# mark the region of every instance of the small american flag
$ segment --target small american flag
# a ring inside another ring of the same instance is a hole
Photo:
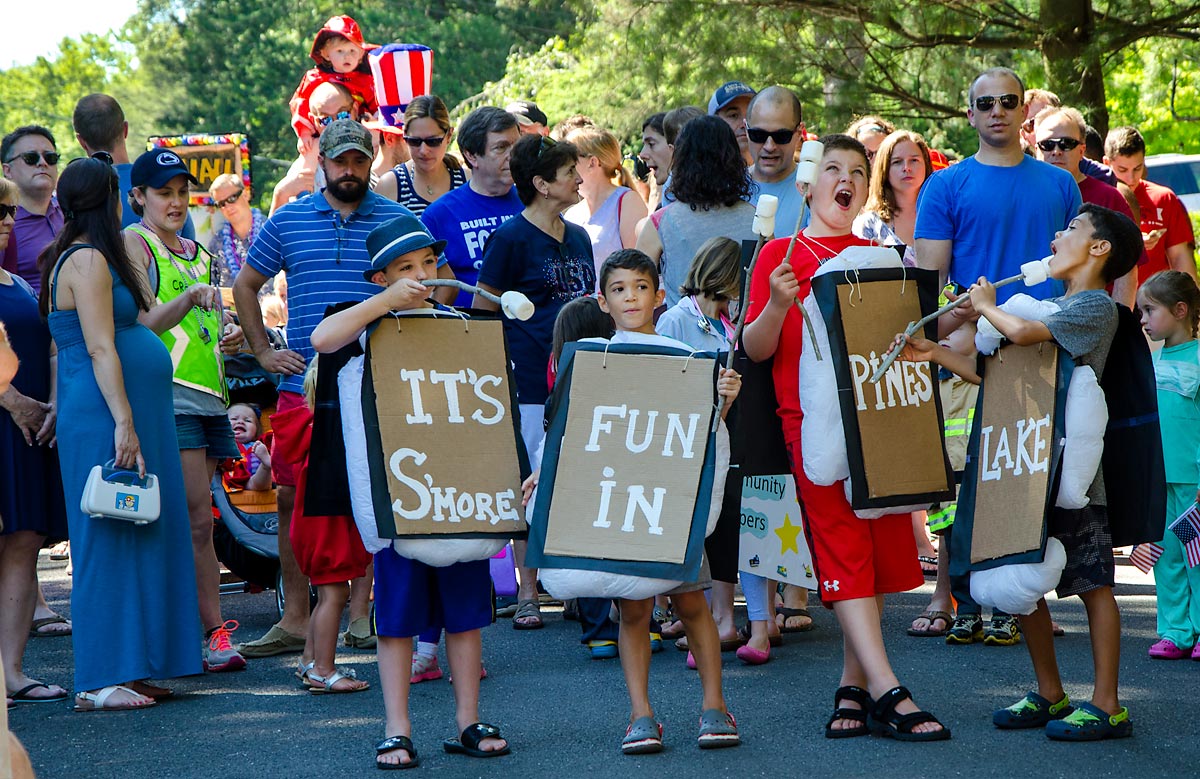
[[[1172,523],[1168,529],[1178,537],[1185,550],[1189,568],[1200,564],[1200,505],[1194,504]]]
[[[1159,545],[1154,543],[1144,543],[1138,545],[1130,552],[1129,559],[1132,564],[1144,573],[1149,574],[1157,561],[1163,552],[1163,548]]]

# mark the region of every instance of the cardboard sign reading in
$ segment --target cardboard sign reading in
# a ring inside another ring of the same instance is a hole
[[[973,454],[976,459],[970,557],[971,564],[1041,549],[1052,478],[1059,350],[1051,344],[1025,347],[1007,346],[985,360],[980,409],[976,411],[975,425],[978,429],[978,447]]]
[[[803,519],[796,495],[794,479],[791,474],[744,477],[743,484],[740,517],[739,570],[815,590],[817,585],[812,566],[811,556],[804,533]]]
[[[245,188],[250,186],[250,149],[247,137],[240,133],[221,134],[190,134],[175,136],[157,136],[149,138],[149,148],[168,148],[179,156],[193,176],[199,180],[199,186],[194,186],[190,197],[191,205],[210,205],[212,200],[208,193],[211,184],[218,176],[229,173],[239,175]]]
[[[521,515],[521,484],[525,458],[513,412],[515,405],[501,321],[473,319],[468,325],[459,318],[411,316],[395,320],[384,319],[369,338],[363,404],[374,505],[381,538],[448,535],[491,536],[521,536],[527,531]]]
[[[829,330],[852,478],[854,508],[864,509],[953,499],[953,475],[944,448],[942,416],[936,374],[930,364],[896,360],[877,384],[869,381],[894,337],[936,303],[936,277],[932,272],[898,268],[860,271],[857,275],[829,274],[814,280],[814,290]]]
[[[583,351],[574,354],[565,428],[554,469],[552,500],[548,509],[543,552],[547,555],[682,565],[690,561],[689,546],[698,500],[702,499],[705,518],[708,513],[708,495],[700,495],[705,466],[711,467],[708,448],[715,389],[713,358]]]

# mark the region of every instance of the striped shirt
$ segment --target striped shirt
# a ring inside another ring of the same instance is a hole
[[[249,251],[246,264],[269,278],[286,270],[288,285],[288,345],[309,363],[315,354],[310,343],[311,333],[322,319],[328,306],[344,302],[362,302],[379,291],[379,287],[363,277],[369,267],[369,257],[365,243],[368,233],[377,226],[410,212],[399,204],[368,191],[356,210],[344,221],[322,193],[303,197],[280,208],[268,219]],[[279,390],[303,393],[303,375],[285,377]]]
[[[414,186],[414,182],[406,163],[402,163],[391,170],[397,181],[397,201],[408,208],[419,217],[431,203],[418,194]],[[467,183],[466,172],[461,168],[453,168],[449,165],[445,165],[450,173],[451,181],[450,190],[453,190]]]

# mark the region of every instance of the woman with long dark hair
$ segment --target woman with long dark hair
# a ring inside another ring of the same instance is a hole
[[[718,117],[703,116],[688,121],[681,130],[674,147],[671,165],[671,188],[675,201],[650,217],[638,238],[637,248],[658,261],[668,310],[679,301],[688,270],[699,248],[710,238],[721,236],[738,241],[755,239],[752,229],[755,208],[749,202],[751,195],[751,179],[742,159],[736,138],[726,122]]]
[[[172,360],[160,337],[137,321],[154,304],[144,272],[127,253],[121,235],[119,176],[109,162],[84,158],[65,167],[57,188],[65,219],[64,228],[39,258],[43,270],[41,305],[58,349],[59,452],[74,562],[72,605],[77,711],[145,708],[172,692],[145,681],[201,673],[200,632],[195,619],[198,606],[187,511],[172,404]],[[80,499],[91,468],[111,460],[120,468],[158,476],[161,508],[158,520],[144,525],[82,513]]]

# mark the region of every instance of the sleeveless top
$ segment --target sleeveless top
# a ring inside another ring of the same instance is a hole
[[[415,215],[419,217],[431,203],[417,193],[413,180],[406,163],[395,166],[392,170],[397,180],[397,202],[406,207]],[[454,168],[442,161],[450,173],[451,181],[450,190],[456,189],[467,182],[466,173],[461,167]]]
[[[159,336],[170,353],[174,367],[174,383],[228,403],[223,361],[219,346],[222,330],[220,310],[205,311],[193,306],[178,324]],[[140,224],[134,224],[124,229],[139,235],[152,255],[158,279],[154,289],[158,304],[166,304],[183,294],[193,285],[211,283],[212,255],[197,242],[196,256],[190,261],[172,253],[157,235]]]
[[[622,198],[632,190],[623,186],[618,186],[600,205],[594,213],[589,214],[587,202],[583,200],[567,209],[563,214],[564,219],[584,228],[592,242],[594,260],[598,279],[600,268],[609,255],[623,248],[620,232],[620,218]]]
[[[666,292],[666,305],[672,308],[681,298],[680,290],[697,251],[710,238],[721,236],[727,237],[739,243],[745,240],[755,241],[756,237],[752,230],[755,207],[744,201],[739,201],[730,207],[714,206],[707,209],[692,210],[688,204],[677,201],[664,208],[659,230],[662,247],[661,271],[662,285]]]

